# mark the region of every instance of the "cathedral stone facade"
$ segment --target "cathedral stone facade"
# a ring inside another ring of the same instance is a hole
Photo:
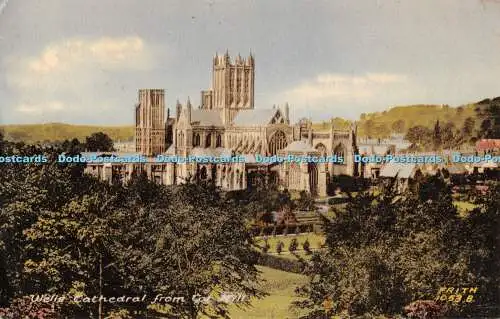
[[[141,89],[136,107],[136,127],[135,131],[136,155],[144,155],[147,159],[146,163],[88,164],[87,171],[102,178],[112,181],[127,181],[136,170],[145,171],[148,177],[162,184],[171,185],[185,182],[188,178],[211,179],[221,188],[228,191],[244,189],[252,185],[256,176],[263,176],[271,183],[276,183],[289,190],[306,191],[315,195],[324,196],[331,176],[340,174],[353,175],[354,171],[353,156],[356,147],[355,126],[349,130],[337,130],[332,125],[328,131],[314,132],[310,122],[302,119],[298,124],[291,124],[288,102],[280,107],[260,108],[254,106],[254,92],[255,64],[253,55],[243,58],[238,56],[233,61],[227,52],[222,56],[215,55],[213,62],[212,87],[201,92],[200,107],[194,108],[189,99],[183,104],[177,101],[173,116],[168,112],[165,118],[165,95],[162,89]],[[285,157],[289,155],[318,157],[336,155],[345,159],[343,163],[302,163],[286,162],[278,163],[258,161],[264,156],[270,157],[276,155]],[[207,157],[238,156],[244,160],[239,162],[223,163],[165,163],[155,161],[158,155],[168,157],[176,156],[186,158],[190,156]]]

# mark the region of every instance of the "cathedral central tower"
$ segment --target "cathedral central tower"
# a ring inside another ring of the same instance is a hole
[[[254,109],[254,90],[255,68],[254,58],[251,53],[248,58],[242,58],[239,54],[233,62],[227,51],[223,56],[216,55],[213,59],[212,80],[212,88],[206,91],[202,91],[201,98],[201,109],[228,109],[232,119],[238,110],[249,109]]]

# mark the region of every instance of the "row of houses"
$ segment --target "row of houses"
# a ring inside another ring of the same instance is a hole
[[[445,160],[440,164],[428,163],[424,164],[388,162],[379,164],[372,163],[362,166],[361,171],[362,176],[376,179],[387,180],[394,180],[399,191],[403,191],[409,188],[412,184],[417,182],[422,176],[429,175],[443,174],[447,176],[452,183],[459,184],[469,182],[468,177],[473,176],[480,179],[486,180],[491,179],[500,179],[500,163],[492,161],[484,161],[473,163],[463,163],[451,161],[451,157],[459,151],[456,150],[443,150],[439,152],[427,153],[422,152],[418,153],[411,153],[411,155],[421,156],[438,155]],[[465,156],[471,155],[478,156],[483,156],[487,154],[500,155],[500,139],[484,139],[477,142],[475,148],[467,153],[460,153]],[[404,154],[408,154],[405,149],[396,152],[396,146],[388,144],[380,145],[366,146],[359,150],[371,155]]]

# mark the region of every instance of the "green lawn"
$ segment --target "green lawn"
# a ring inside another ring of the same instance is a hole
[[[464,217],[465,216],[466,216],[468,212],[472,211],[473,209],[477,207],[477,205],[473,203],[466,201],[460,201],[456,200],[452,202],[457,208],[459,212],[460,216]]]
[[[297,300],[294,291],[296,287],[306,284],[308,280],[307,277],[299,274],[290,273],[261,266],[257,266],[261,272],[261,278],[265,280],[261,284],[260,288],[270,294],[263,299],[253,300],[251,306],[246,308],[241,309],[235,306],[229,308],[231,318],[245,318],[276,319],[297,318],[304,312],[299,309],[290,308],[292,301]]]

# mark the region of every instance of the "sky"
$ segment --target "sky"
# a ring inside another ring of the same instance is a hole
[[[268,108],[288,102],[293,122],[304,116],[317,121],[337,117],[356,119],[362,113],[381,111],[397,105],[422,104],[445,104],[456,106],[500,95],[500,0],[314,0],[253,0],[0,0],[0,124],[15,124],[60,122],[76,124],[111,125],[133,125],[134,108],[139,88],[162,88],[166,90],[166,104],[173,111],[177,99],[184,103],[189,96],[193,105],[200,105],[200,91],[210,87],[212,59],[216,52],[246,56],[252,51],[256,65],[255,92],[255,108]]]

